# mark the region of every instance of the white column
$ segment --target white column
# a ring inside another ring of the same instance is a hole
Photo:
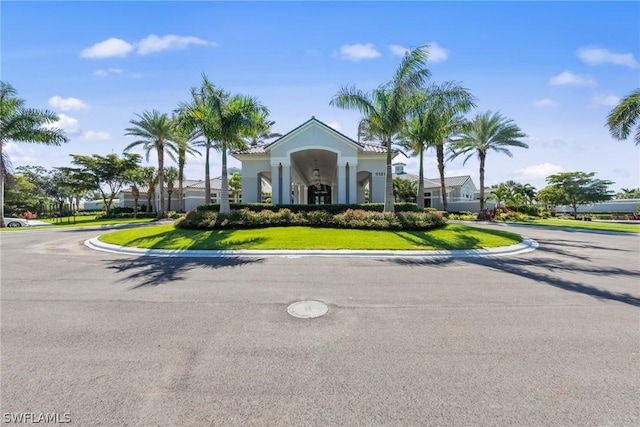
[[[349,183],[348,181],[349,189],[349,195],[347,203],[353,204],[357,203],[357,164],[352,164],[350,161],[349,166]]]
[[[346,163],[338,163],[337,174],[337,203],[342,204],[347,203],[346,198]]]
[[[281,204],[292,204],[292,198],[291,193],[292,189],[291,182],[291,167],[290,163],[282,163],[282,196],[281,200],[282,200]]]
[[[279,176],[280,174],[280,163],[276,164],[272,164],[271,182],[272,188],[272,204],[279,204],[280,190],[279,192],[280,184]]]

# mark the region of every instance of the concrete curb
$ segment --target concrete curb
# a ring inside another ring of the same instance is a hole
[[[482,257],[498,257],[521,254],[534,251],[538,246],[537,241],[524,237],[522,243],[514,245],[489,249],[412,251],[376,250],[178,250],[146,249],[120,246],[102,242],[96,237],[83,242],[90,249],[106,252],[142,256],[165,257],[217,258],[230,257],[284,257],[288,258],[309,257],[362,257],[385,258],[459,258]]]

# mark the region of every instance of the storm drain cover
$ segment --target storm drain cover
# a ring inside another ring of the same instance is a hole
[[[317,301],[309,300],[307,301],[300,301],[290,304],[287,309],[288,314],[298,318],[314,318],[319,317],[325,315],[328,311],[328,306],[324,303]]]

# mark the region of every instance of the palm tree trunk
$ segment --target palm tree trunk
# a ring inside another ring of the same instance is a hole
[[[138,187],[134,185],[132,188],[132,193],[134,200],[134,218],[137,218],[138,210],[139,191]]]
[[[480,196],[480,213],[484,216],[485,204],[485,196],[484,192],[485,184],[484,186],[485,176],[485,161],[486,157],[483,153],[479,153],[479,159],[480,163],[479,170],[479,174]],[[488,217],[484,219],[489,219]]]
[[[179,167],[178,184],[178,209],[179,213],[184,211],[183,196],[183,191],[184,169],[184,162],[180,161]]]
[[[204,200],[205,205],[211,204],[211,197],[210,174],[210,152],[211,144],[208,139],[206,145],[205,168],[205,202]]]
[[[438,165],[438,169],[440,178],[441,190],[441,194],[443,207],[443,211],[448,211],[448,200],[446,192],[445,176],[444,169],[445,171],[444,152],[444,144],[436,144],[436,150]]]
[[[425,148],[421,147],[419,155],[419,173],[418,188],[416,201],[418,209],[421,211],[425,209],[424,202],[424,180],[423,159],[424,149]]]
[[[230,214],[229,192],[228,188],[227,167],[227,147],[225,142],[222,142],[221,152],[222,156],[222,166],[221,187],[220,204],[220,208],[219,212],[222,214]]]
[[[165,216],[164,186],[164,148],[163,144],[158,144],[158,168],[159,166],[158,175],[158,182],[160,194],[159,193],[160,208],[157,213],[157,217],[161,218]]]
[[[391,139],[389,138],[385,143],[387,149],[386,170],[385,199],[384,197],[384,212],[395,212],[394,205],[394,195],[393,190],[392,169],[391,163],[392,159]]]
[[[2,160],[3,150],[3,141],[0,140],[0,228],[5,228],[4,217],[4,193],[5,179],[4,161]]]
[[[171,210],[171,199],[173,191],[173,188],[168,188],[167,193],[168,193],[167,206],[167,212],[170,212]]]

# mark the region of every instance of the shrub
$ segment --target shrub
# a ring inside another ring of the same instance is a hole
[[[175,226],[179,228],[196,229],[207,229],[250,228],[274,226],[288,226],[303,225],[317,227],[372,229],[380,230],[391,229],[423,230],[437,227],[445,224],[446,220],[440,212],[419,212],[411,211],[395,213],[349,209],[341,213],[333,214],[325,210],[319,210],[295,212],[287,208],[275,212],[269,209],[256,212],[248,208],[232,210],[229,214],[221,214],[213,210],[198,210],[187,213],[184,218],[177,221]]]
[[[282,209],[289,209],[292,213],[307,212],[311,212],[321,210],[334,214],[342,213],[350,209],[370,211],[377,211],[382,212],[384,209],[384,203],[348,204],[309,205],[276,205],[261,203],[231,203],[230,205],[232,210],[248,209],[254,212],[259,212],[265,210],[270,210],[274,212],[278,212]],[[413,203],[394,203],[395,212],[418,211],[417,204]],[[204,210],[211,211],[219,211],[220,204],[199,205],[196,210],[200,211]]]

